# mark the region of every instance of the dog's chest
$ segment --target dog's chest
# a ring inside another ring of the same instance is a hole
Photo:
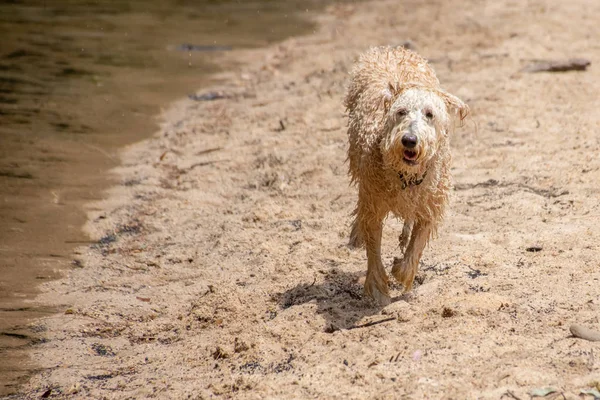
[[[419,186],[412,186],[404,187],[401,183],[393,186],[394,188],[388,200],[391,211],[395,214],[404,218],[414,215],[419,206],[428,200],[427,198],[427,193]]]
[[[442,214],[448,197],[446,186],[440,184],[441,182],[432,176],[427,176],[421,184],[406,186],[399,182],[394,182],[391,189],[388,193],[387,202],[389,211],[396,216],[406,220],[425,220],[434,221],[439,219]]]

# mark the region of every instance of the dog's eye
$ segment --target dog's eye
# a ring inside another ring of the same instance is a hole
[[[427,119],[431,119],[433,118],[433,114],[432,111],[428,110],[425,113],[425,115]]]
[[[397,111],[397,115],[400,117],[403,117],[407,115],[408,113],[409,112],[405,109],[400,109]]]

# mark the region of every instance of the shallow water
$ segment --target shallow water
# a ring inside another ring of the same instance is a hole
[[[148,137],[155,131],[159,109],[170,101],[194,92],[210,81],[210,73],[232,67],[216,64],[217,53],[231,49],[260,46],[310,31],[313,27],[304,14],[317,11],[325,3],[317,1],[187,0],[75,1],[14,0],[0,2],[0,149],[0,396],[15,392],[18,383],[34,368],[35,360],[27,360],[27,350],[40,334],[26,324],[33,319],[56,311],[28,303],[36,294],[36,284],[58,277],[65,268],[72,268],[72,249],[89,241],[80,229],[85,220],[83,204],[101,198],[103,189],[110,183],[106,171],[118,163],[117,151],[120,146]]]

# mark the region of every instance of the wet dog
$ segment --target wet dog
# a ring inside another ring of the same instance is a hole
[[[449,135],[455,121],[464,119],[469,111],[468,106],[456,97],[442,90],[434,71],[420,55],[402,48],[379,47],[371,49],[361,56],[351,75],[351,81],[345,101],[349,117],[348,137],[349,141],[348,157],[351,180],[358,188],[358,200],[349,245],[356,247],[365,246],[367,255],[366,293],[384,305],[390,302],[387,276],[381,260],[381,241],[384,218],[390,213],[404,221],[400,242],[403,258],[395,259],[391,273],[404,287],[406,291],[410,290],[425,246],[434,235],[444,215],[451,187]]]

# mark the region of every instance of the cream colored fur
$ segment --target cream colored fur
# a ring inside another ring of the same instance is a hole
[[[404,48],[378,47],[371,49],[361,56],[353,71],[345,103],[349,116],[349,147],[348,151],[349,171],[352,182],[358,186],[358,200],[350,240],[352,246],[365,246],[367,255],[366,293],[383,304],[389,303],[388,277],[381,261],[381,239],[384,218],[390,213],[404,221],[404,228],[400,237],[400,246],[405,255],[393,263],[392,274],[407,291],[411,289],[422,253],[430,238],[435,235],[437,228],[443,217],[451,186],[450,169],[449,133],[456,119],[465,119],[469,109],[460,99],[443,91],[433,70],[422,57]],[[401,143],[404,134],[414,135],[417,139],[417,146],[410,150]]]

